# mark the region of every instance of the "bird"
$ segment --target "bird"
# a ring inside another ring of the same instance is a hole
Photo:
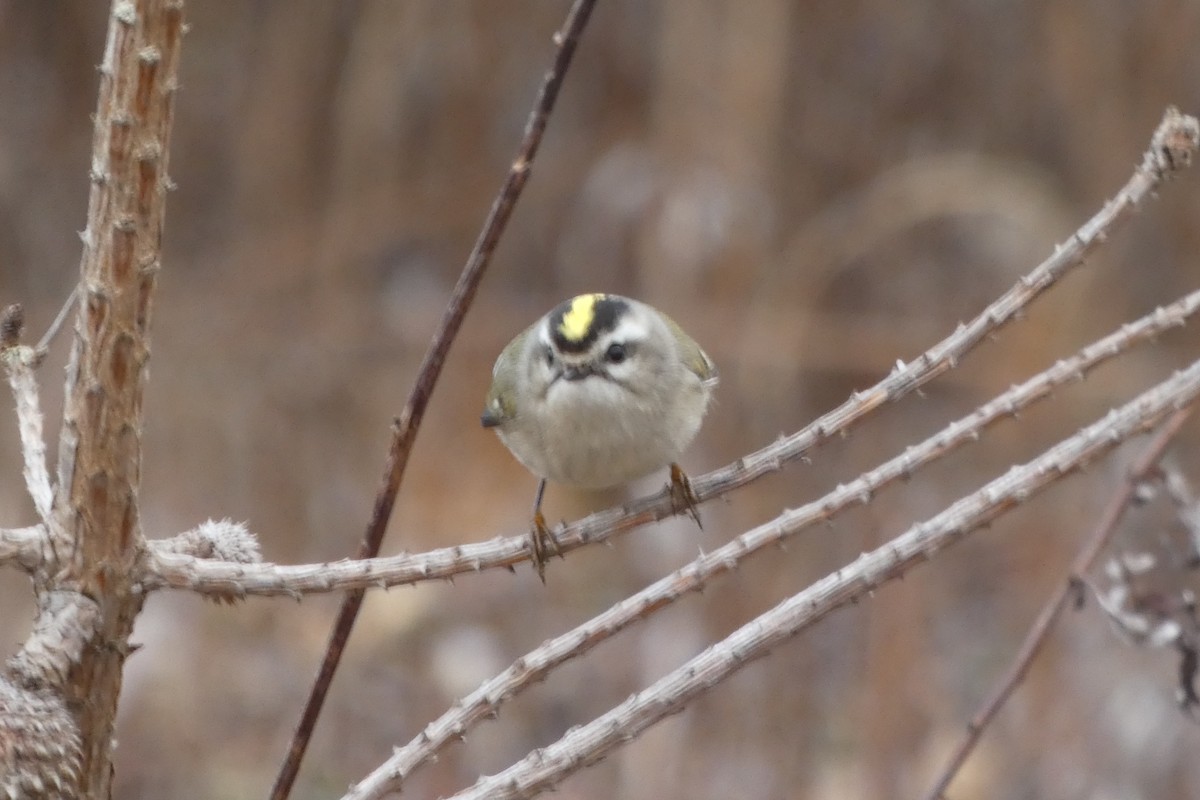
[[[497,357],[481,420],[483,427],[493,429],[515,458],[539,479],[533,510],[531,553],[533,564],[543,582],[550,547],[562,555],[540,512],[547,481],[590,490],[618,486],[669,466],[672,497],[699,522],[696,494],[677,460],[697,434],[719,379],[717,367],[705,352],[671,317],[643,302],[616,294],[586,293],[563,301],[513,338]]]

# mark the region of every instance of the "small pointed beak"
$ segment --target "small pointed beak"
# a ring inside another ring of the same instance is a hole
[[[562,377],[569,381],[575,381],[582,380],[594,374],[594,368],[590,365],[585,364],[583,365],[564,365],[562,372]]]

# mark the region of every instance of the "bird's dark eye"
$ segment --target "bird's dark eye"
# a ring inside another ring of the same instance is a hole
[[[605,353],[605,358],[609,363],[618,364],[626,360],[628,354],[625,345],[618,343],[613,343],[607,349]]]
[[[555,361],[555,357],[554,352],[552,348],[547,347],[544,352],[544,359],[547,365],[548,366],[553,367]]]

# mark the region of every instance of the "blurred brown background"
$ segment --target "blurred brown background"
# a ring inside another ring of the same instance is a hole
[[[669,311],[697,337],[723,369],[717,405],[684,466],[699,474],[795,429],[933,343],[1043,258],[1125,181],[1167,104],[1200,111],[1200,5],[1185,2],[803,3],[778,0],[600,0],[529,183],[444,373],[415,453],[384,552],[423,549],[522,531],[536,483],[477,422],[492,360],[511,335],[563,297],[588,289],[630,293]],[[510,160],[567,6],[563,1],[192,2],[170,164],[178,189],[170,198],[146,420],[143,513],[147,536],[168,536],[211,516],[248,520],[272,561],[335,559],[353,551],[369,514],[389,434],[445,300]],[[1118,468],[1110,463],[1075,478],[855,608],[841,612],[558,790],[565,798],[914,798],[926,788],[1110,493]],[[335,797],[457,698],[528,650],[734,535],[855,475],[1118,324],[1196,287],[1200,182],[1189,174],[1048,298],[946,377],[794,468],[704,508],[704,531],[677,519],[551,564],[546,588],[526,569],[372,594],[342,667],[294,797]],[[1194,355],[1184,332],[1142,349],[831,528],[812,531],[610,642],[519,698],[411,783],[410,797],[444,796],[602,712],[766,608],[1082,425]],[[122,700],[117,793],[126,799],[265,797],[315,670],[337,599],[252,600],[231,610],[163,593],[142,614]],[[1200,731],[1173,708],[1174,656],[1123,645],[1092,606],[1070,615],[964,771],[954,797],[1200,797]],[[85,213],[90,126],[107,3],[0,1],[0,303],[25,302],[33,337],[48,324],[74,280]],[[14,424],[0,425],[0,526],[29,524]],[[32,610],[23,578],[0,574],[0,642],[7,653],[27,632]],[[622,499],[550,487],[547,516],[569,519]],[[66,335],[43,370],[47,414],[56,433]],[[658,476],[630,490],[657,490]]]

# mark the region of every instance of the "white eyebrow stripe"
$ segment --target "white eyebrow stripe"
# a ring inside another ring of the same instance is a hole
[[[626,314],[612,331],[602,337],[604,342],[618,341],[622,342],[629,341],[641,341],[647,339],[650,331],[645,320],[636,317],[632,314]]]

